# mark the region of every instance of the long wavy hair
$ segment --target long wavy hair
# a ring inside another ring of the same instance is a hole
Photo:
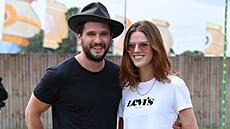
[[[127,50],[128,50],[128,46],[130,39],[130,37],[132,33],[137,31],[141,32],[145,34],[150,45],[153,51],[153,55],[152,64],[154,77],[159,81],[164,83],[168,82],[172,81],[168,78],[168,74],[175,75],[178,73],[173,70],[172,71],[172,66],[165,49],[164,43],[161,35],[159,30],[158,29],[152,22],[145,20],[141,21],[138,21],[131,25],[129,29],[127,30],[124,41],[123,51],[123,55],[121,63],[120,76],[120,84],[122,87],[129,86],[132,88],[136,88],[138,84],[140,81],[140,77],[138,72],[138,68],[133,63]]]

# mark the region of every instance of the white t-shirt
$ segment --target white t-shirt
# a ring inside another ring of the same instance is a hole
[[[119,117],[123,117],[124,123],[124,129],[172,129],[172,126],[176,120],[180,110],[193,107],[191,102],[190,93],[187,87],[182,79],[176,76],[169,76],[172,82],[163,84],[162,82],[156,81],[151,90],[148,94],[142,96],[137,93],[136,89],[130,89],[130,87],[125,87],[122,92],[122,98],[119,105],[118,114]],[[140,82],[138,86],[138,90],[141,94],[148,92],[155,80],[154,78],[146,82]]]

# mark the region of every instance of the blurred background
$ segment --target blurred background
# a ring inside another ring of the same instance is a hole
[[[120,21],[126,26],[126,30],[133,22],[140,20],[149,20],[155,23],[159,27],[164,39],[166,49],[169,55],[191,55],[214,56],[222,56],[224,43],[224,34],[225,10],[225,0],[142,0],[97,0],[106,6],[112,18]],[[22,53],[31,52],[54,53],[77,53],[81,51],[81,47],[78,45],[73,32],[69,30],[66,21],[69,16],[79,12],[86,5],[94,0],[1,0],[0,7],[1,7],[0,16],[0,53]],[[112,41],[110,52],[110,54],[117,55],[122,55],[122,43],[125,30],[124,33]],[[227,56],[230,56],[230,51],[228,46],[227,49]],[[226,30],[230,29],[229,24]]]
[[[133,23],[139,20],[149,20],[156,24],[160,31],[163,37],[165,47],[175,70],[179,72],[180,77],[184,79],[189,88],[194,107],[195,112],[200,129],[220,129],[220,127],[230,129],[230,94],[228,93],[230,90],[230,67],[228,67],[230,63],[230,50],[228,44],[230,37],[227,33],[230,29],[229,20],[229,15],[225,9],[227,0],[130,0],[97,0],[105,5],[110,13],[111,18],[118,20],[125,25],[125,29],[120,36],[112,40],[107,58],[116,63],[120,64],[122,53],[124,35],[129,26]],[[44,73],[47,68],[57,64],[81,51],[81,47],[77,42],[75,34],[68,28],[67,21],[68,17],[77,13],[86,5],[96,1],[90,0],[0,0],[0,75],[3,79],[3,83],[10,97],[6,100],[6,106],[0,112],[0,129],[26,129],[25,121],[24,110],[35,85]],[[46,128],[52,128],[52,115],[50,110],[42,116],[45,124]],[[224,14],[228,14],[227,18]]]

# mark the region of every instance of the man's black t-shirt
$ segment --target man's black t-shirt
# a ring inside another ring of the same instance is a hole
[[[116,129],[117,115],[117,110],[121,96],[121,89],[119,85],[119,65],[116,64],[110,61],[106,60],[105,67],[99,72],[91,72],[82,67],[74,57],[68,59],[57,66],[49,68],[47,70],[43,77],[42,77],[34,91],[34,95],[40,100],[44,102],[52,105],[53,128],[56,129]]]

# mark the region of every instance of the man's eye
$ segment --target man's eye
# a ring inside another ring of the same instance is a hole
[[[86,34],[89,36],[93,36],[95,34],[91,33]]]
[[[108,33],[104,33],[104,34],[101,35],[103,36],[108,36]]]

